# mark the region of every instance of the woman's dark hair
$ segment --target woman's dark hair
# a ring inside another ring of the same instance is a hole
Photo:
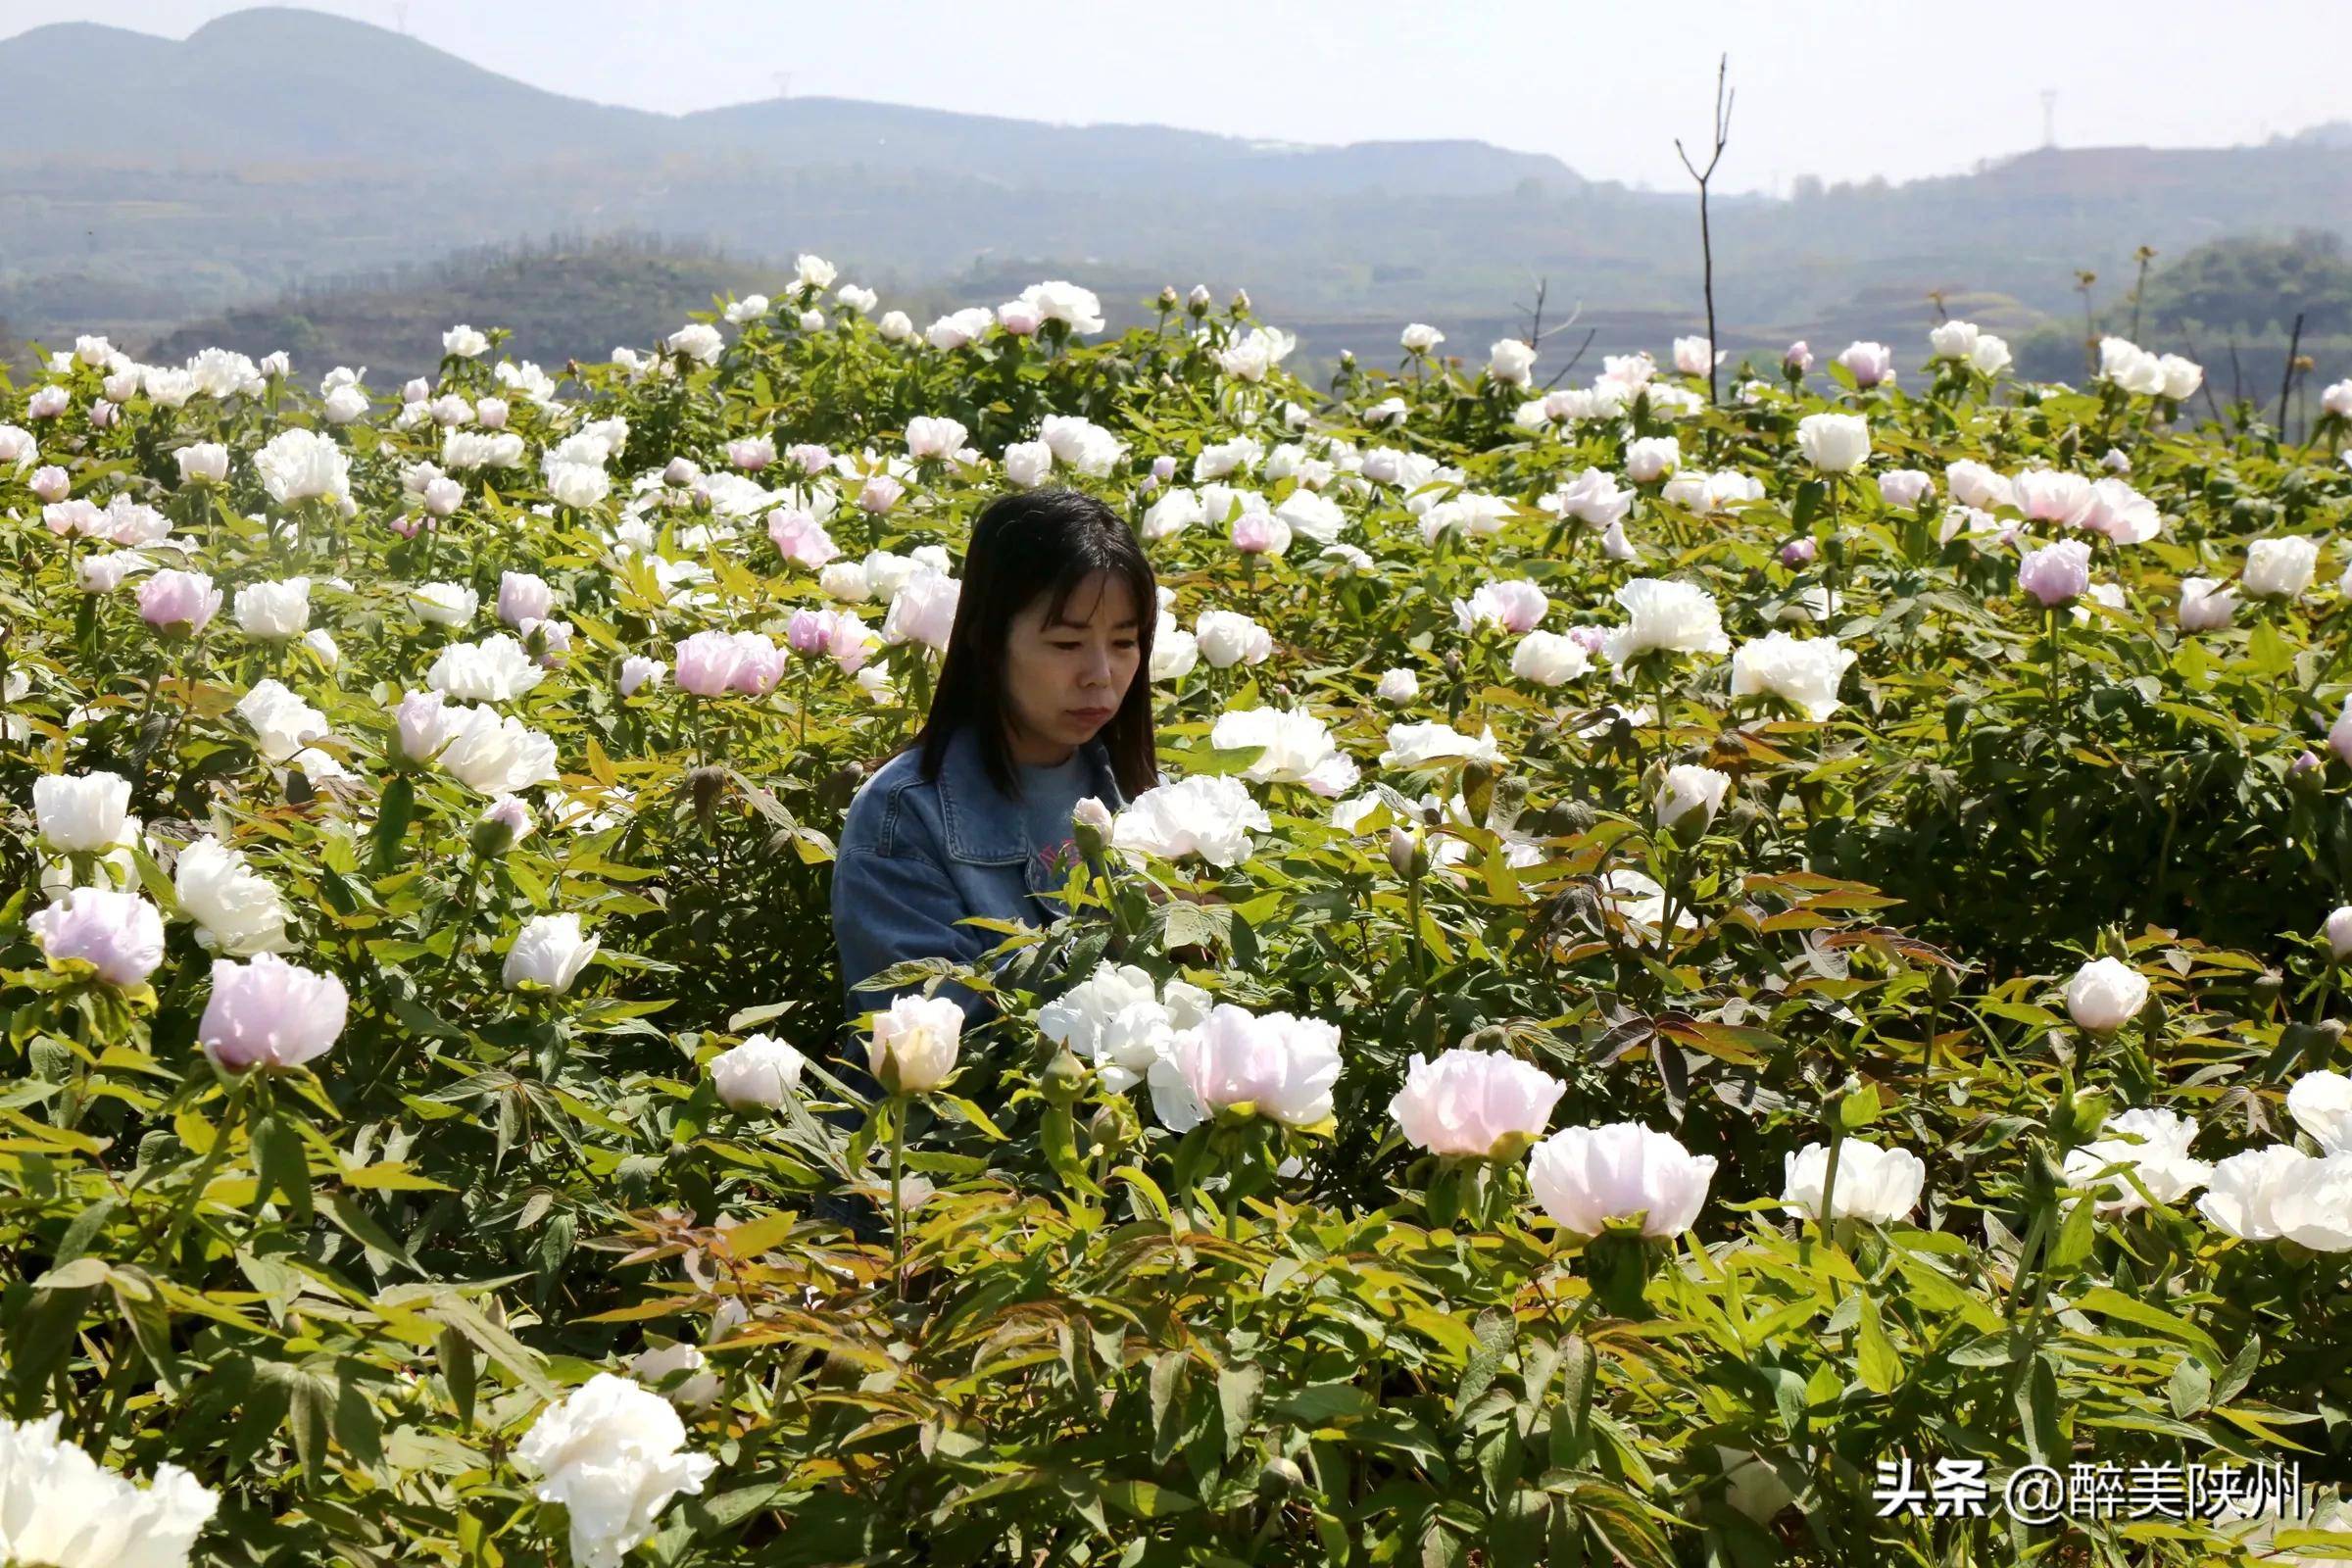
[[[1007,703],[1004,686],[1009,624],[1041,593],[1048,594],[1048,621],[1061,615],[1074,592],[1099,572],[1127,584],[1136,607],[1139,664],[1119,707],[1096,737],[1105,745],[1120,790],[1131,799],[1157,782],[1150,668],[1158,603],[1152,567],[1127,522],[1102,501],[1077,490],[1047,488],[1008,493],[989,502],[974,521],[965,557],[956,616],[925,723],[908,747],[921,749],[920,774],[936,780],[952,733],[958,725],[972,724],[989,777],[1007,795],[1017,793],[1017,779],[1006,737]]]

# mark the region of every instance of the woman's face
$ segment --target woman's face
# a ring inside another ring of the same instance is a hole
[[[1065,760],[1073,747],[1094,737],[1117,710],[1137,673],[1140,658],[1138,608],[1127,582],[1100,571],[1076,587],[1057,621],[1045,618],[1051,595],[1041,592],[1013,617],[1007,632],[1005,683],[1009,740],[1015,758],[1026,764],[1049,765]]]

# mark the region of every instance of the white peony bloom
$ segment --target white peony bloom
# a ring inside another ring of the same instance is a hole
[[[1688,816],[1697,815],[1700,831],[1711,825],[1732,783],[1730,776],[1719,770],[1696,764],[1677,764],[1667,770],[1653,808],[1659,828],[1671,831]]]
[[[1272,822],[1239,779],[1224,775],[1191,777],[1153,787],[1137,797],[1114,820],[1111,843],[1118,850],[1143,853],[1173,860],[1195,854],[1224,869],[1245,861],[1255,849],[1249,833],[1271,831]]]
[[[1273,652],[1272,634],[1248,616],[1235,612],[1212,610],[1203,612],[1197,621],[1195,635],[1200,656],[1215,668],[1225,668],[1244,662],[1253,664],[1263,662]]]
[[[2100,1137],[2067,1152],[2063,1176],[2069,1186],[2100,1188],[2094,1204],[2099,1214],[2133,1213],[2147,1205],[2141,1192],[2120,1173],[2101,1180],[2101,1172],[2118,1165],[2131,1168],[2150,1195],[2167,1205],[2177,1203],[2211,1179],[2212,1166],[2189,1155],[2189,1146],[2199,1129],[2195,1120],[2175,1112],[2134,1108],[2110,1117],[2102,1127]]]
[[[1533,366],[1539,351],[1521,339],[1505,338],[1491,344],[1488,372],[1497,382],[1524,387],[1531,383]]]
[[[2352,1078],[2326,1069],[2303,1073],[2289,1091],[2286,1107],[2297,1126],[2316,1141],[2326,1154],[2352,1152]]]
[[[2280,1144],[2232,1155],[2214,1164],[2207,1180],[2207,1191],[2197,1203],[2198,1211],[2212,1224],[2232,1237],[2248,1241],[2277,1240],[2281,1233],[2277,1207],[2282,1196],[2301,1187],[2321,1161],[2290,1145]]]
[[[472,618],[478,607],[478,593],[469,586],[448,581],[434,581],[412,588],[408,597],[411,610],[424,622],[445,626],[464,625]]]
[[[901,995],[874,1017],[867,1041],[868,1064],[875,1077],[892,1093],[923,1093],[937,1088],[956,1070],[965,1013],[951,998]]]
[[[916,640],[935,650],[944,651],[953,632],[961,587],[960,580],[927,568],[916,571],[904,582],[892,598],[880,631],[882,642],[893,646]]]
[[[1258,1015],[1233,1004],[1217,1003],[1198,1025],[1180,1032],[1173,1047],[1174,1069],[1205,1111],[1256,1115],[1296,1127],[1313,1126],[1333,1115],[1333,1089],[1342,1068],[1339,1026],[1321,1020],[1279,1011]]]
[[[662,340],[661,346],[666,353],[684,356],[702,365],[714,364],[724,350],[724,337],[715,327],[706,322],[693,322],[676,329]]]
[[[60,1440],[61,1414],[22,1424],[0,1418],[0,1562],[60,1568],[187,1568],[195,1541],[218,1509],[219,1497],[177,1464],[162,1462],[145,1490],[97,1463],[80,1446]]]
[[[1886,1148],[1847,1138],[1838,1145],[1836,1186],[1830,1198],[1834,1218],[1857,1218],[1879,1224],[1890,1224],[1907,1216],[1919,1201],[1926,1175],[1926,1164],[1911,1151]],[[1819,1219],[1829,1161],[1829,1147],[1816,1142],[1784,1155],[1784,1207],[1788,1212]]]
[[[670,1402],[621,1375],[601,1373],[542,1412],[514,1450],[517,1465],[536,1479],[532,1494],[542,1502],[564,1503],[568,1514],[570,1553],[576,1568],[620,1568],[623,1557],[652,1534],[655,1519],[676,1493],[699,1494],[719,1463],[714,1458],[682,1452],[686,1430]]]
[[[1827,473],[1847,473],[1857,471],[1868,461],[1872,442],[1867,419],[1861,416],[1824,413],[1807,416],[1798,421],[1796,434],[1799,451],[1816,471]]]
[[[495,702],[513,700],[537,687],[547,673],[514,637],[501,631],[477,643],[453,643],[440,650],[426,675],[426,685],[434,690],[466,702]]]
[[[2129,393],[2151,396],[2162,395],[2166,384],[2165,370],[2158,357],[2123,338],[2107,335],[2099,343],[2100,364],[2097,375]]]
[[[1149,677],[1155,682],[1176,680],[1191,672],[1199,661],[1199,646],[1194,634],[1182,628],[1164,609],[1155,625]]]
[[[1387,732],[1387,745],[1377,761],[1382,768],[1409,768],[1455,758],[1488,762],[1500,761],[1501,752],[1491,726],[1483,727],[1479,737],[1468,736],[1440,721],[1391,724]]]
[[[232,607],[236,622],[248,635],[265,640],[285,640],[299,635],[307,628],[310,612],[309,598],[310,584],[308,577],[297,577],[278,582],[256,582],[238,589]]]
[[[1527,633],[1540,624],[1548,609],[1548,599],[1538,585],[1526,579],[1509,579],[1485,582],[1466,601],[1458,598],[1451,603],[1458,629],[1468,634],[1484,626],[1514,634]]]
[[[663,1396],[675,1404],[691,1408],[705,1407],[715,1399],[722,1387],[719,1376],[705,1369],[707,1360],[699,1348],[691,1344],[681,1343],[638,1352],[628,1361],[631,1378],[658,1391],[675,1374],[687,1374]]]
[[[250,869],[243,853],[224,846],[210,835],[180,849],[173,871],[173,886],[181,913],[197,924],[200,943],[209,950],[240,957],[288,948],[284,927],[287,916],[274,884]]]
[[[2247,559],[2240,580],[2245,591],[2256,598],[2299,598],[2313,580],[2320,549],[2318,540],[2305,536],[2287,536],[2255,540],[2248,548]]]
[[[1018,299],[1041,320],[1061,320],[1073,333],[1088,334],[1103,331],[1105,325],[1098,296],[1090,290],[1064,280],[1049,280],[1024,287]]]
[[[1730,694],[1734,699],[1767,693],[1787,702],[1817,722],[1828,718],[1841,706],[1837,693],[1844,673],[1859,657],[1830,637],[1798,638],[1777,630],[1742,644],[1733,655]]]
[[[274,678],[266,678],[256,683],[238,703],[234,710],[256,731],[258,751],[271,763],[284,764],[318,756],[309,751],[315,741],[331,737],[326,717]]]
[[[1573,636],[1537,629],[1523,638],[1513,652],[1509,669],[1515,677],[1547,687],[1555,687],[1587,674],[1591,667],[1591,656],[1583,643]]]
[[[1713,598],[1695,585],[1670,579],[1635,578],[1620,586],[1614,597],[1629,613],[1628,623],[1607,633],[1602,650],[1622,678],[1627,663],[1651,651],[1708,654],[1728,653],[1731,645],[1721,626],[1719,611]]]
[[[2193,576],[2181,579],[2179,609],[2179,623],[2183,632],[2211,630],[2230,625],[2238,604],[2235,592],[2221,580]]]
[[[1586,1239],[1599,1235],[1611,1221],[1639,1221],[1642,1235],[1655,1239],[1675,1237],[1690,1227],[1703,1205],[1717,1163],[1713,1156],[1694,1156],[1672,1137],[1630,1121],[1600,1127],[1563,1129],[1535,1146],[1526,1174],[1532,1193],[1563,1232]]]
[[[772,1109],[780,1107],[786,1097],[799,1091],[808,1058],[794,1046],[764,1034],[754,1034],[712,1058],[708,1070],[714,1090],[721,1102],[734,1110],[761,1106]]]
[[[1331,798],[1355,784],[1357,765],[1337,747],[1326,723],[1301,707],[1286,710],[1264,707],[1222,713],[1211,728],[1210,744],[1215,749],[1263,748],[1259,757],[1241,775],[1257,782],[1294,782],[1306,784],[1314,793]]]
[[[330,439],[314,431],[297,428],[284,430],[271,438],[255,456],[254,466],[271,500],[282,504],[320,496],[339,502],[349,499],[349,456]]]
[[[581,936],[579,915],[567,912],[534,916],[526,921],[510,948],[502,968],[502,984],[512,991],[528,986],[560,995],[568,990],[600,947],[600,938]]]
[[[513,795],[559,776],[553,739],[485,704],[438,711],[432,746],[439,767],[468,787],[485,796]]]
[[[103,854],[125,841],[126,814],[131,789],[129,781],[113,772],[101,771],[78,776],[44,775],[33,783],[34,816],[41,839],[59,853]]]
[[[1534,1065],[1504,1054],[1456,1049],[1445,1052],[1432,1062],[1416,1052],[1410,1057],[1404,1084],[1390,1103],[1390,1111],[1407,1142],[1436,1154],[1476,1158],[1513,1157],[1540,1137],[1566,1085]]]

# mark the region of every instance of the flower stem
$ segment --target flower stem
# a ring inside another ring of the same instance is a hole
[[[894,1261],[893,1266],[894,1295],[901,1300],[905,1299],[906,1284],[904,1271],[906,1245],[906,1216],[903,1192],[904,1142],[906,1105],[906,1096],[896,1096],[891,1102],[891,1193],[893,1215]]]
[[[182,1230],[199,1203],[213,1174],[225,1156],[242,1112],[246,1093],[255,1073],[250,1069],[237,1080],[231,1091],[214,1141],[201,1159],[189,1186],[183,1193],[168,1223],[161,1249],[160,1267],[170,1269],[175,1266],[176,1250]]]

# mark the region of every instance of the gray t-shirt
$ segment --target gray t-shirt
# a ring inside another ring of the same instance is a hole
[[[1078,854],[1071,828],[1071,814],[1078,801],[1095,792],[1092,770],[1082,748],[1061,763],[1046,766],[1015,763],[1021,791],[1017,806],[1025,836],[1036,855],[1048,863],[1039,881],[1057,890],[1067,874],[1068,864]]]

